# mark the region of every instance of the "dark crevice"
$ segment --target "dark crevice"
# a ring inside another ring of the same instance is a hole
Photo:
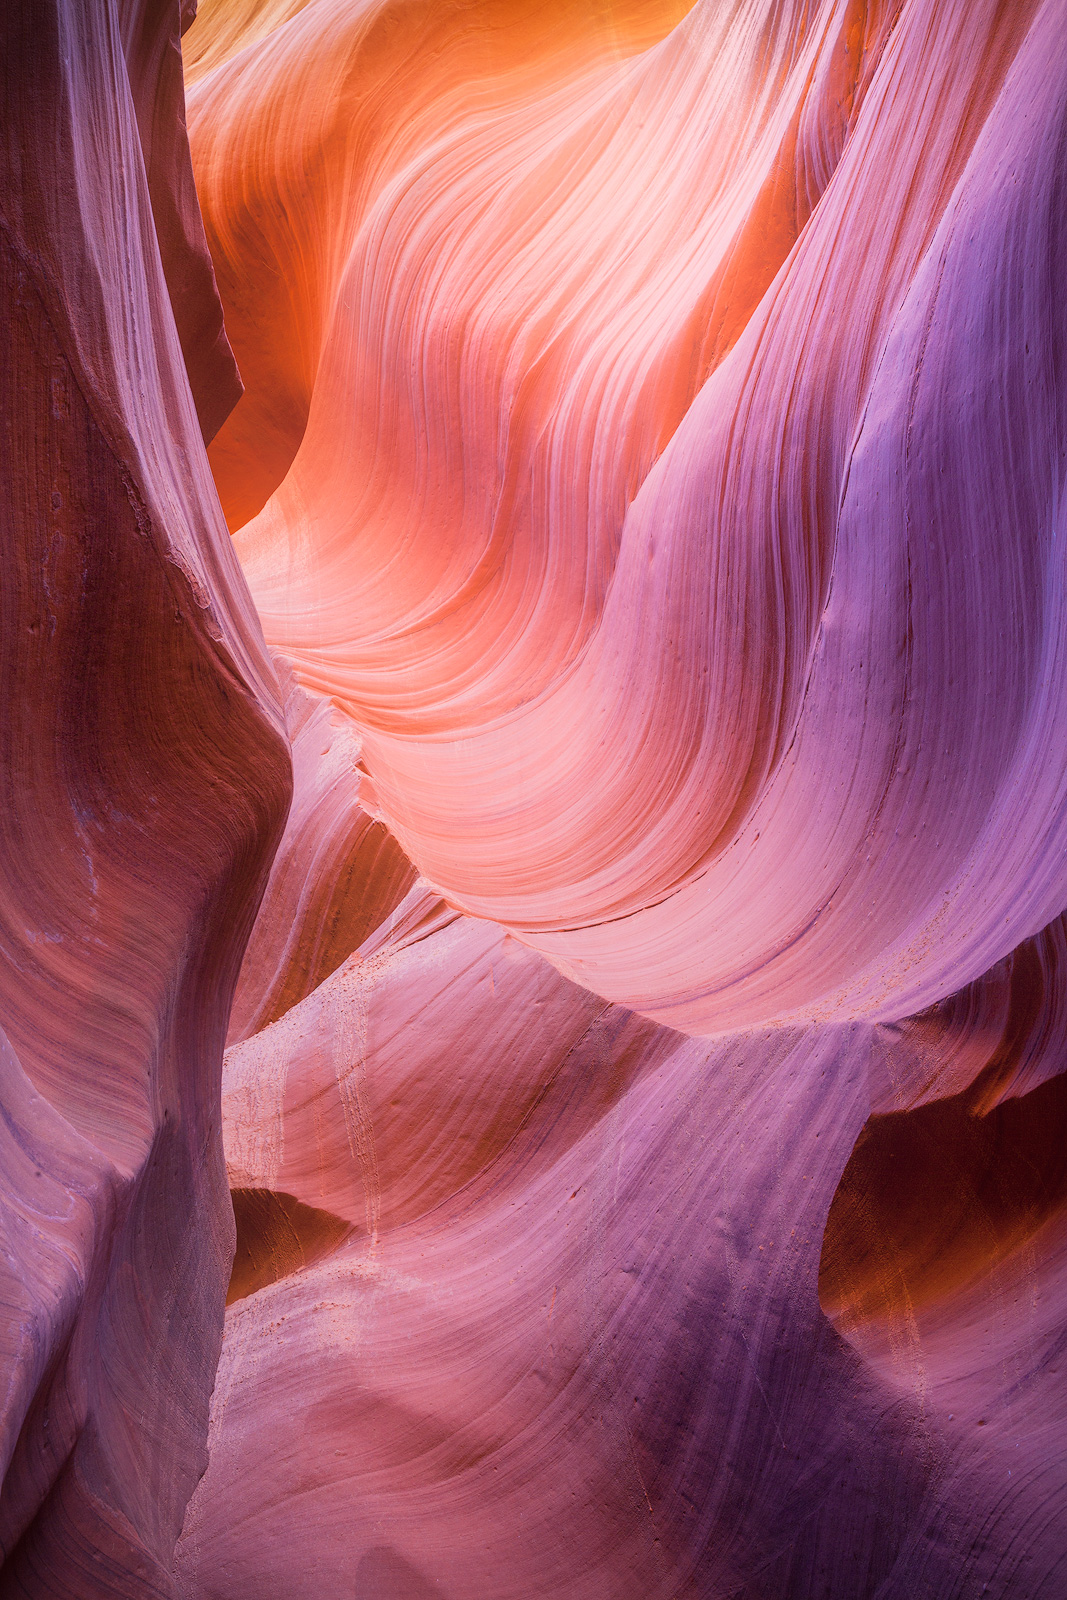
[[[237,1247],[226,1301],[227,1306],[324,1259],[358,1231],[352,1224],[330,1212],[311,1207],[288,1194],[265,1189],[232,1189],[231,1195],[237,1231]]]
[[[1022,1097],[1005,1100],[983,1114],[989,1091],[985,1072],[966,1092],[912,1110],[870,1117],[856,1143],[830,1207],[820,1261],[819,1294],[823,1309],[843,1330],[875,1319],[900,1320],[976,1281],[1067,1207],[1067,1074],[1055,1077]]]

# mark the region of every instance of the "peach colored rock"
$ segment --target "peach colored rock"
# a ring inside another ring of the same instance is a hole
[[[429,101],[408,86],[423,58],[424,12],[322,0],[200,77],[189,99],[195,158],[225,286],[240,273],[231,325],[279,364],[242,403],[250,422],[287,395],[286,443],[241,458],[273,466],[246,508],[274,491],[236,539],[268,636],[306,684],[344,703],[362,733],[365,804],[384,818],[426,878],[468,912],[501,922],[587,987],[688,1031],[912,1013],[985,970],[1060,912],[1066,897],[1060,603],[1063,435],[1058,373],[1063,327],[1054,264],[1062,254],[1063,13],[1060,1],[911,0],[901,8],[699,3],[660,43],[612,59],[576,44],[547,87],[544,60],[479,77],[443,45],[427,62]],[[402,128],[374,115],[387,37],[405,63],[387,81],[413,109]]]
[[[497,929],[429,917],[372,953],[356,956],[283,1020],[229,1051],[224,1087],[227,1151],[251,1273],[235,1287],[213,1407],[211,1461],[186,1523],[178,1565],[195,1600],[352,1593],[361,1597],[690,1596],[1055,1595],[1067,1562],[1062,1434],[1066,1419],[1059,1358],[1067,1166],[1063,1077],[983,1114],[979,1095],[867,1120],[882,1040],[871,1026],[771,1031],[718,1042],[691,1040],[594,1001]],[[545,1082],[525,1077],[540,1045]]]
[[[388,1600],[452,1597],[834,1596],[836,1600],[1057,1593],[1067,1566],[1062,1438],[1067,1419],[1059,1359],[1067,1191],[1063,926],[1059,920],[969,987],[903,1023],[760,1030],[717,1042],[688,1039],[578,989],[499,927],[463,918],[418,884],[359,950],[281,1018],[228,1050],[223,1083],[224,1131],[240,1241],[212,1416],[210,1468],[190,1506],[177,1564],[189,1600],[337,1593]],[[298,769],[297,814],[334,764],[329,750]]]
[[[0,530],[5,556],[0,594],[0,1600],[1060,1600],[1067,1591],[1067,912],[1067,668],[1065,654],[1067,7],[1045,0],[203,0],[13,0],[0,18]]]
[[[313,699],[290,684],[285,705],[296,781],[294,802],[242,968],[230,1020],[230,1039],[240,1039],[275,1021],[328,977],[400,904],[415,879],[414,870],[392,837],[360,806],[361,748],[350,720],[319,699]]]

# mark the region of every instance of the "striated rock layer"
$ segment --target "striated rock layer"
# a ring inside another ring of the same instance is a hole
[[[210,1467],[190,1506],[177,1563],[194,1600],[342,1594],[401,1600],[429,1597],[817,1597],[1058,1596],[1067,1577],[1067,1400],[1060,1360],[1067,1243],[1064,933],[1060,920],[972,985],[908,1021],[761,1029],[714,1041],[687,1038],[578,988],[499,926],[464,917],[418,883],[361,947],[284,1015],[227,1052],[222,1117],[240,1239],[212,1414]],[[305,766],[293,812],[309,815],[335,757],[325,747],[318,775]]]
[[[206,1464],[206,1428],[233,1244],[220,1135],[219,1074],[229,1006],[241,956],[288,803],[289,766],[271,666],[221,519],[201,441],[239,393],[196,206],[182,124],[178,5],[12,3],[0,18],[0,289],[4,342],[0,376],[3,584],[0,590],[0,1024],[0,1348],[2,1352],[0,1594],[41,1600],[174,1595],[173,1554],[189,1496]]]
[[[320,0],[222,59],[208,47],[189,101],[195,164],[233,336],[250,386],[213,458],[266,635],[308,685],[344,705],[363,733],[364,802],[383,817],[425,877],[466,912],[499,921],[586,987],[686,1031],[709,1034],[775,1022],[907,1015],[978,975],[1059,913],[1066,901],[1062,606],[1064,119],[1067,95],[1063,0],[907,0],[903,5],[700,3],[657,44],[610,50],[596,28],[546,26],[542,53],[528,49],[523,7],[413,7]]]
[[[0,222],[2,511],[0,1001],[0,1595],[49,1600],[1058,1600],[1067,1590],[1067,1399],[1061,1364],[1067,1281],[1067,674],[1063,646],[1067,480],[1067,3],[1046,0],[203,0],[13,0],[0,19]]]

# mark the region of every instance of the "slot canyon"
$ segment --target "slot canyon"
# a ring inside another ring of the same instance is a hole
[[[199,0],[6,0],[0,11],[0,541],[0,1445],[0,1600],[1062,1600],[1067,1593],[1067,0]]]

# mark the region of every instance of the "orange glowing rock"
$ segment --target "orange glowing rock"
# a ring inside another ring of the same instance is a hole
[[[657,42],[607,51],[605,30],[543,19],[542,50],[526,46],[527,12],[458,7],[349,6],[320,0],[219,63],[209,47],[189,102],[194,158],[228,315],[249,388],[213,458],[268,639],[307,686],[333,698],[360,730],[363,804],[386,822],[425,878],[468,913],[498,921],[595,992],[696,1034],[798,1019],[899,1018],[977,976],[1063,908],[1066,740],[1054,602],[1062,576],[1057,317],[1046,239],[1061,238],[1056,130],[1063,102],[1062,23],[1054,6],[945,3],[877,7],[699,4]]]
[[[0,599],[0,1373],[3,1377],[0,1596],[78,1600],[1051,1600],[1067,1591],[1067,1398],[1061,1368],[1067,1269],[1067,402],[1067,31],[1059,0],[203,0],[12,0],[0,22],[5,136],[0,143],[0,492],[5,560]]]

